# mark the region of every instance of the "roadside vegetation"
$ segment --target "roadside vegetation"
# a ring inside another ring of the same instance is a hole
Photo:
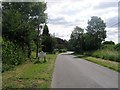
[[[120,62],[119,53],[120,52],[116,50],[115,47],[119,45],[103,45],[105,46],[101,47],[102,48],[98,50],[93,53],[92,56],[95,57],[104,59],[113,61]]]
[[[74,55],[77,55],[77,57],[86,59],[87,60],[98,64],[109,68],[114,70],[119,71],[118,63],[120,62],[119,54],[120,50],[120,43],[116,44],[112,41],[105,41],[106,36],[106,32],[105,27],[106,29],[106,24],[100,17],[94,16],[90,18],[92,19],[90,20],[88,20],[88,26],[86,28],[86,32],[84,32],[84,29],[80,28],[82,27],[76,26],[74,29],[71,34],[70,39],[68,42],[68,50],[71,50],[75,52]]]
[[[84,54],[74,53],[74,55],[75,55],[79,58],[83,58],[84,59],[95,63],[111,69],[116,71],[120,72],[119,61],[120,63],[119,52],[120,48],[120,44],[112,45],[114,44],[110,45],[112,44],[104,44],[106,45],[102,45],[101,49],[95,51],[89,52],[85,52]]]
[[[61,39],[54,36],[49,33],[49,29],[47,25],[47,13],[46,15],[45,11],[47,8],[47,3],[43,2],[2,2],[2,37],[0,37],[0,42],[2,45],[2,49],[0,52],[2,55],[2,67],[0,67],[0,69],[2,73],[2,87],[7,89],[12,88],[50,88],[55,59],[56,59],[57,53],[62,52],[66,52],[67,42],[66,40]],[[42,51],[46,53],[46,63],[45,60],[41,61],[42,60],[38,61],[38,53]],[[41,28],[43,30],[40,32]]]
[[[88,61],[95,63],[108,68],[118,72],[120,72],[119,62],[117,62],[106,59],[99,58],[91,56],[85,55],[81,54],[83,55],[76,53],[72,54],[74,55],[78,58],[81,58]]]
[[[91,16],[91,20],[88,21],[88,25],[86,28],[86,33],[81,27],[77,26],[73,30],[69,41],[67,41],[50,34],[49,29],[47,23],[47,13],[46,15],[45,11],[47,8],[47,3],[43,2],[2,2],[2,37],[0,37],[0,43],[2,43],[2,49],[0,52],[2,55],[2,69],[0,68],[2,72],[3,80],[3,84],[2,84],[4,88],[46,88],[50,87],[50,84],[52,76],[55,59],[57,54],[55,53],[60,53],[65,52],[68,50],[73,51],[79,55],[80,58],[81,56],[85,59],[99,64],[113,69],[117,71],[119,71],[118,67],[117,69],[118,62],[120,62],[119,55],[120,48],[120,44],[114,44],[114,42],[110,41],[105,41],[106,35],[106,29],[105,31],[106,26],[105,22],[99,17],[95,16]],[[38,53],[40,52],[42,51],[46,52],[47,56],[46,55],[47,60],[48,61],[44,63],[40,61],[36,63],[36,62],[38,58]]]
[[[13,69],[14,70],[4,72],[2,76],[3,76],[2,79],[3,80],[2,84],[3,86],[1,87],[6,88],[50,88],[52,77],[53,70],[55,61],[57,54],[47,54],[47,62],[43,63],[43,61],[40,62],[42,63],[38,63],[34,64],[34,60],[32,61],[27,61],[24,63],[20,65]],[[33,54],[34,56],[34,53]]]
[[[67,42],[68,41],[57,38],[49,33],[49,29],[47,25],[47,14],[43,12],[47,9],[46,5],[47,6],[45,2],[7,2],[3,2],[2,5],[2,37],[0,37],[0,41],[2,44],[2,72],[8,71],[13,69],[17,66],[23,64],[28,60],[32,61],[32,52],[35,52],[35,58],[37,58],[38,52],[44,51],[45,52],[48,54],[54,54],[57,52],[64,52],[66,49]],[[41,33],[40,30],[40,29],[42,29]]]
[[[90,56],[85,56],[87,57],[83,57],[83,59],[90,61],[103,66],[116,71],[120,72],[119,63],[117,62],[112,61],[99,58],[92,57]]]

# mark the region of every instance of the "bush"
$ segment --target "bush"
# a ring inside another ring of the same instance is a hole
[[[68,50],[66,49],[59,49],[59,51],[60,53],[65,52]]]
[[[62,49],[62,52],[67,52],[67,49]]]
[[[116,49],[114,50],[120,51],[120,43],[118,44],[116,44],[114,48]]]
[[[112,50],[114,50],[115,45],[112,45],[109,44],[101,46],[101,49]]]
[[[14,66],[14,65],[3,64],[2,67],[2,72],[8,71],[9,70],[13,70]]]
[[[3,71],[8,70],[10,70],[7,68],[11,68],[11,65],[18,65],[22,63],[26,56],[25,52],[23,52],[21,48],[17,45],[16,45],[13,43],[7,40],[3,39],[2,42],[2,61],[4,68],[3,66]]]
[[[107,41],[103,42],[104,45],[109,44],[114,45],[116,44],[112,41]]]

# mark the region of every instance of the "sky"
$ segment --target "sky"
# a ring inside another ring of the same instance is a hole
[[[48,14],[48,18],[47,23],[48,21],[49,32],[57,37],[59,37],[63,39],[69,40],[70,38],[70,36],[75,27],[78,26],[84,29],[86,29],[88,20],[90,20],[92,16],[96,16],[101,17],[101,18],[106,24],[106,29],[105,29],[107,32],[107,38],[104,40],[108,41],[112,41],[111,40],[115,42],[116,43],[118,43],[118,4],[119,0],[45,0],[46,3],[47,1],[47,10],[44,12]]]

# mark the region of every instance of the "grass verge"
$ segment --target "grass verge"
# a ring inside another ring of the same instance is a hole
[[[88,56],[76,54],[72,54],[74,55],[78,58],[83,58],[85,60],[95,63],[108,68],[118,72],[120,72],[119,62],[112,61],[108,60],[106,60],[99,58]]]
[[[55,61],[57,55],[55,54],[47,54],[47,62],[43,63],[38,63],[34,64],[33,62],[28,61],[25,63],[16,67],[16,69],[12,71],[7,71],[2,74],[2,81],[3,79],[2,86],[4,88],[49,88],[51,83],[53,70]]]

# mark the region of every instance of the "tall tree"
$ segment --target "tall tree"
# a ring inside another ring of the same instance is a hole
[[[34,2],[3,2],[2,5],[3,8],[2,13],[3,14],[2,17],[2,33],[3,37],[15,43],[21,47],[24,49],[22,50],[27,50],[28,54],[28,57],[30,57],[31,49],[31,44],[34,39],[36,35],[35,28],[36,30],[37,25],[41,23],[45,23],[46,21],[46,14],[44,12],[46,9],[46,3],[42,2],[36,3],[37,2],[32,3]]]
[[[96,16],[92,16],[90,21],[88,21],[88,25],[86,30],[87,30],[88,33],[97,37],[100,41],[104,41],[106,37],[106,32],[105,27],[106,29],[106,24],[104,22],[101,18]]]
[[[85,30],[77,26],[74,28],[74,32],[73,30],[70,38],[70,42],[72,46],[71,49],[72,47],[74,51],[77,52],[81,52],[82,53],[83,46],[82,48],[83,44],[83,40],[82,36],[84,31]]]
[[[43,31],[43,35],[47,35],[46,36],[50,35],[49,32],[49,30],[47,24],[45,24]]]
[[[49,32],[49,28],[48,28],[47,24],[45,24],[42,35],[42,50],[46,52],[52,53],[54,48],[55,48],[55,41],[54,37],[50,36]]]
[[[92,38],[91,41],[88,37],[89,41],[89,44],[94,45],[91,47],[97,47],[95,49],[99,48],[101,44],[101,42],[105,40],[106,36],[106,32],[105,27],[106,29],[106,24],[104,22],[100,17],[95,16],[91,17],[91,19],[92,20],[88,21],[88,25],[86,31],[87,29],[87,32],[89,35],[90,36],[86,35],[91,38]]]

